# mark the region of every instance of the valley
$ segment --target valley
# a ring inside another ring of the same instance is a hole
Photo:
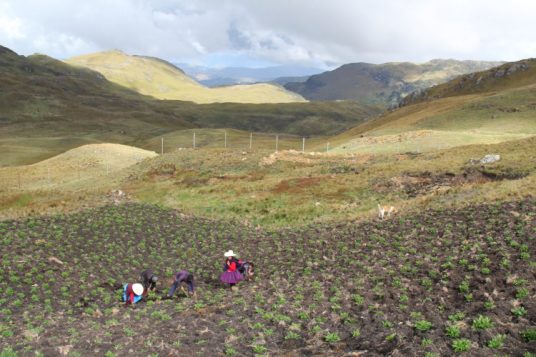
[[[414,85],[387,110],[391,98],[378,100],[378,90],[385,94],[393,87],[360,86],[359,100],[310,101],[270,84],[206,89],[167,61],[113,51],[73,58],[64,62],[42,55],[22,56],[0,46],[0,204],[0,290],[0,354],[7,357],[33,355],[96,355],[325,356],[534,356],[535,347],[536,131],[536,65],[532,59],[508,63],[464,63],[469,73],[457,77],[459,62],[431,61],[432,71],[414,74]],[[225,252],[231,248],[256,265],[254,280],[241,282],[235,292],[218,280]],[[158,288],[136,305],[125,308],[120,301],[123,286],[148,267],[159,274]],[[196,296],[164,297],[178,269],[187,269],[195,275]],[[378,206],[393,206],[393,212],[383,219],[378,216]],[[416,70],[411,64],[391,64]],[[451,69],[433,67],[447,62]]]

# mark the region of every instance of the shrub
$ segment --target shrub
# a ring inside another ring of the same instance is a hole
[[[420,320],[416,322],[414,326],[417,330],[421,332],[425,332],[431,329],[433,326],[431,322],[424,320]]]
[[[495,349],[501,348],[503,346],[506,339],[506,335],[500,334],[499,334],[495,336],[489,341],[488,342],[487,346],[490,348]]]
[[[493,327],[493,323],[489,317],[481,315],[478,316],[478,317],[473,320],[472,328],[476,330],[482,330]]]
[[[536,328],[530,328],[522,332],[521,333],[522,338],[527,342],[532,342],[536,341]]]
[[[353,296],[352,294],[353,301],[354,299],[355,304],[360,306],[363,305],[364,301],[364,297],[358,294],[354,294]]]
[[[262,354],[266,352],[267,350],[267,349],[264,345],[256,344],[258,345],[253,345],[253,352],[257,354]]]
[[[455,352],[465,352],[469,350],[471,346],[471,341],[467,339],[454,339],[452,343],[452,347]]]
[[[8,347],[4,349],[0,352],[0,357],[16,357],[18,356],[16,352],[10,347]]]
[[[289,331],[285,337],[286,340],[291,339],[299,339],[300,337],[300,335],[292,331],[290,331],[290,333]]]
[[[450,321],[460,321],[464,319],[465,318],[465,314],[462,312],[458,312],[454,314],[453,314],[448,317]]]
[[[523,306],[519,306],[521,307],[518,307],[511,309],[511,311],[516,317],[520,317],[526,314],[527,311],[526,310]]]
[[[516,294],[516,299],[523,299],[529,296],[529,292],[528,289],[524,288],[522,288],[518,290]]]
[[[326,342],[331,343],[339,342],[341,339],[337,333],[328,333],[324,338]]]
[[[461,334],[460,330],[457,326],[453,325],[450,325],[446,327],[446,329],[445,333],[448,337],[453,338],[458,338]]]

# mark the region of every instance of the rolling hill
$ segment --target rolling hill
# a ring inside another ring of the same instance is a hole
[[[380,149],[387,152],[422,151],[471,144],[489,144],[524,138],[536,135],[536,60],[529,59],[505,64],[488,70],[460,76],[446,83],[438,85],[411,95],[401,102],[401,107],[360,125],[332,139],[337,144],[340,151],[355,151]]]
[[[179,117],[156,101],[108,81],[99,73],[87,69],[77,68],[43,55],[21,56],[4,47],[0,47],[0,135],[0,149],[3,153],[0,160],[0,166],[23,164],[39,161],[84,144],[104,141],[125,143],[156,135],[172,128],[173,130],[191,128],[195,125]]]
[[[355,103],[315,102],[264,104],[219,103],[201,105],[190,102],[159,100],[141,94],[109,81],[101,74],[92,70],[73,66],[43,55],[21,56],[0,45],[0,137],[0,166],[30,164],[50,157],[84,144],[110,142],[139,146],[145,146],[148,139],[171,132],[193,128],[232,128],[250,131],[289,133],[299,135],[310,135],[333,134],[349,128],[379,112],[377,108],[363,106]]]
[[[469,94],[503,90],[520,87],[536,83],[536,59],[527,59],[519,61],[508,63],[483,71],[462,75],[448,82],[425,89],[414,92],[401,100],[400,106],[412,104],[433,99]]]
[[[410,93],[419,89],[427,88],[451,79],[459,75],[489,68],[501,64],[499,62],[442,60],[438,59],[421,64],[407,63],[409,62],[379,64],[359,63],[346,64],[334,70],[311,76],[306,82],[291,82],[284,85],[287,89],[298,93],[309,100],[355,100],[363,104],[380,105],[384,107],[389,107],[397,104],[399,100]]]
[[[300,95],[286,90],[282,87],[271,84],[262,83],[250,85],[238,85],[214,88],[205,87],[188,76],[180,69],[172,64],[157,58],[140,56],[131,56],[119,51],[109,51],[74,57],[66,61],[68,64],[89,68],[103,74],[108,80],[144,94],[160,99],[188,101],[199,103],[221,103],[226,102],[249,103],[276,103],[303,102],[304,100]]]

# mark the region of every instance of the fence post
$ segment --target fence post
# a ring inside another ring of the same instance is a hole
[[[302,140],[302,152],[306,151],[305,150],[305,137],[303,137]]]
[[[227,148],[227,134],[225,129],[224,132],[224,148]]]
[[[252,134],[250,131],[250,137],[249,148],[251,151],[252,147]]]
[[[164,151],[164,137],[162,137],[161,140],[161,155],[163,155]]]
[[[193,135],[193,147],[195,150],[196,146],[196,135],[194,130]]]
[[[327,142],[326,148],[326,152],[330,151],[329,150],[329,142]]]
[[[20,191],[21,188],[21,176],[19,171],[18,173],[18,187]]]
[[[275,150],[277,153],[278,149],[278,143],[279,139],[278,141],[278,135],[276,135],[276,150]]]

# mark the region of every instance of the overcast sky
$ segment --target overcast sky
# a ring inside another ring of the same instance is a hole
[[[493,0],[324,0],[127,0],[0,0],[0,45],[8,47],[21,54],[43,53],[59,59],[65,59],[75,55],[111,49],[120,49],[130,54],[151,55],[172,61],[213,66],[241,65],[255,67],[274,64],[293,64],[330,67],[351,62],[373,62],[406,61],[421,62],[435,58],[494,60],[515,60],[536,56],[536,0],[497,1]]]

